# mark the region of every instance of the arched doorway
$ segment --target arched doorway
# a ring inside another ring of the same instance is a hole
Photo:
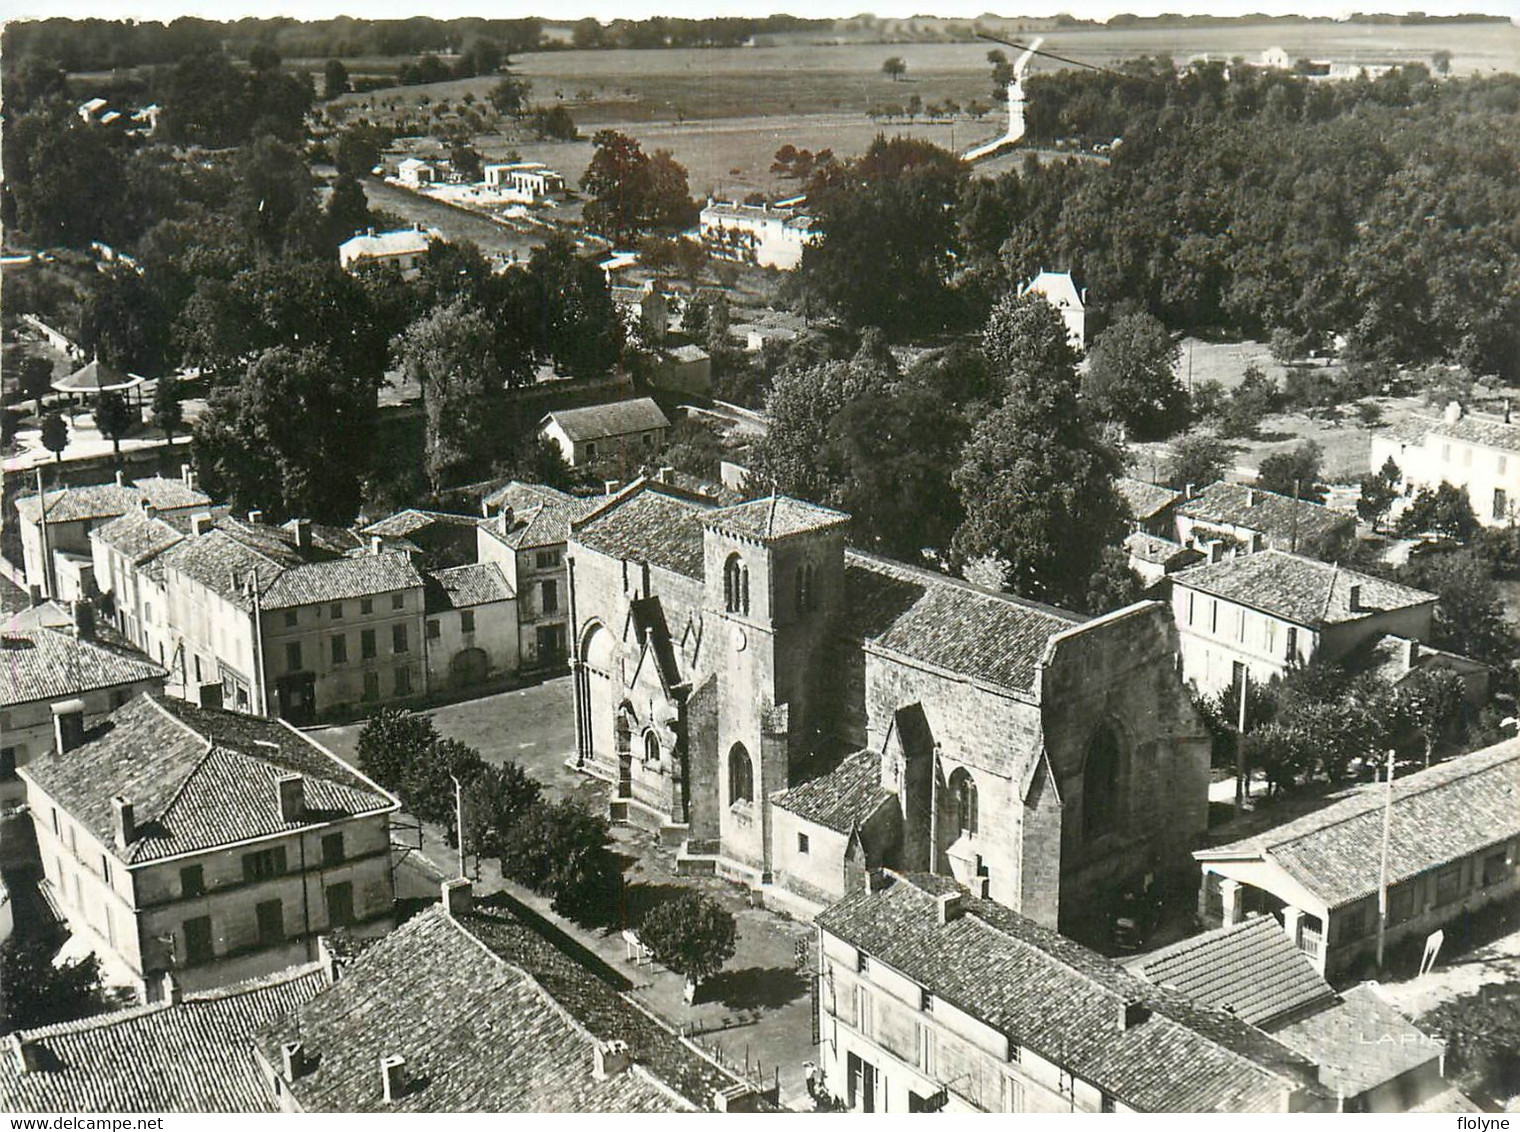
[[[450,660],[450,683],[456,687],[467,687],[484,682],[489,674],[489,658],[485,650],[478,648],[468,648],[460,651]]]

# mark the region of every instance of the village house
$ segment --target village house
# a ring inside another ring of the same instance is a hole
[[[371,540],[379,538],[383,549],[405,551],[414,555],[414,561],[429,568],[443,568],[470,564],[476,562],[476,517],[472,515],[416,509],[406,509],[359,528],[359,534]]]
[[[425,640],[429,690],[459,691],[516,673],[519,668],[519,619],[516,608],[516,595],[499,565],[489,562],[465,565],[429,572],[425,586]]]
[[[200,708],[172,698],[141,695],[113,713],[102,732],[21,767],[44,877],[76,936],[82,936],[112,969],[123,971],[144,1002],[165,997],[167,983],[191,990],[235,982],[314,958],[316,935],[340,926],[363,933],[389,929],[394,902],[388,823],[399,802],[311,738],[284,723]]]
[[[1384,947],[1420,940],[1462,914],[1514,894],[1520,842],[1520,742],[1512,739],[1394,780],[1390,807],[1388,786],[1374,783],[1327,807],[1242,840],[1193,853],[1203,871],[1198,910],[1205,924],[1232,925],[1255,913],[1270,913],[1321,973],[1333,979],[1367,968],[1378,947],[1380,871],[1387,809],[1387,920]]]
[[[433,164],[415,157],[406,157],[399,162],[397,176],[400,183],[409,188],[416,189],[423,185],[433,184],[437,179],[437,170]]]
[[[433,242],[443,239],[441,233],[433,229],[416,227],[378,233],[373,229],[350,238],[339,245],[339,263],[346,271],[354,272],[370,264],[394,264],[400,271],[403,279],[415,278],[420,271],[420,265]]]
[[[838,898],[862,867],[897,863],[953,875],[990,898],[1064,930],[1103,919],[1105,895],[1144,874],[1187,868],[1187,849],[1205,829],[1208,739],[1176,672],[1174,630],[1164,605],[1144,602],[1093,620],[844,548],[848,514],[774,496],[724,508],[667,484],[639,480],[572,524],[569,551],[579,766],[615,784],[614,816],[658,825],[688,871],[714,871],[758,888],[771,900],[812,908]]]
[[[1116,477],[1115,487],[1126,506],[1133,530],[1165,538],[1175,535],[1175,510],[1186,498],[1184,493],[1168,487],[1129,477]]]
[[[1443,1076],[1445,1045],[1420,1030],[1382,997],[1375,983],[1360,984],[1338,994],[1285,932],[1277,917],[1256,914],[1238,923],[1206,932],[1126,962],[1125,966],[1146,981],[1178,991],[1202,1006],[1220,1010],[1261,1029],[1318,1066],[1321,1083],[1337,1097],[1337,1109],[1352,1112],[1465,1111],[1476,1109],[1456,1090],[1448,1087]]]
[[[1019,290],[1020,296],[1032,294],[1039,296],[1057,310],[1067,328],[1069,343],[1079,352],[1085,350],[1086,334],[1086,323],[1085,288],[1079,290],[1069,272],[1054,272],[1041,270]]]
[[[1243,1020],[1137,978],[1117,964],[1001,905],[971,896],[946,876],[881,872],[868,876],[861,888],[818,915],[818,1050],[823,1090],[854,1113],[942,1112],[1303,1112],[1335,1108],[1311,1061]]]
[[[1269,550],[1203,565],[1172,575],[1172,606],[1178,632],[1182,675],[1201,692],[1213,693],[1237,683],[1243,670],[1257,683],[1267,682],[1311,661],[1338,661],[1389,636],[1413,642],[1416,650],[1431,637],[1437,595],[1298,555]]]
[[[178,988],[159,1002],[12,1033],[0,1047],[0,1099],[11,1112],[270,1113],[279,1111],[256,1061],[252,1043],[254,1033],[268,1022],[288,1015],[328,985],[327,966],[313,962],[229,986],[184,993]]]
[[[42,596],[68,601],[95,596],[97,583],[90,534],[96,527],[127,512],[151,508],[158,516],[169,517],[205,510],[211,503],[210,497],[198,490],[193,472],[185,465],[179,478],[149,477],[128,483],[120,473],[114,482],[48,490],[42,495],[33,494],[19,495],[15,501],[27,587],[36,587]]]
[[[641,465],[651,462],[663,447],[670,422],[653,399],[644,397],[580,408],[552,411],[540,421],[539,435],[556,445],[571,468],[592,467],[612,468],[626,475],[636,471]]]
[[[559,199],[566,195],[566,184],[563,176],[542,163],[530,162],[520,162],[507,164],[486,164],[482,171],[485,185],[504,199],[532,204]]]
[[[785,270],[792,270],[800,265],[804,249],[822,237],[812,218],[796,208],[770,204],[752,205],[733,202],[719,202],[709,199],[699,215],[699,232],[702,243],[716,257]]]
[[[688,343],[661,350],[652,361],[649,377],[650,385],[657,389],[686,395],[709,396],[713,390],[711,357],[703,347]]]
[[[322,993],[258,1032],[255,1053],[281,1109],[295,1112],[631,1112],[752,1111],[768,1107],[756,1093],[588,969],[553,947],[501,903],[474,905],[468,879],[444,882],[444,904],[419,914],[341,968],[341,977]]]
[[[101,612],[128,642],[161,665],[167,665],[175,650],[174,632],[168,621],[168,601],[164,576],[156,560],[161,553],[184,539],[190,529],[189,516],[178,515],[173,522],[143,508],[134,508],[91,529],[89,536],[95,582],[101,597]]]
[[[605,497],[580,498],[547,486],[512,481],[484,497],[481,508],[487,516],[477,526],[477,554],[479,562],[497,564],[516,598],[517,634],[516,651],[523,671],[555,671],[568,662],[569,587],[565,551],[571,523],[598,505]]]
[[[670,297],[656,285],[655,281],[649,280],[639,286],[612,285],[610,290],[613,301],[629,330],[638,334],[653,346],[663,344],[668,334],[671,317]]]
[[[166,670],[144,658],[103,646],[90,639],[87,611],[80,610],[84,622],[72,633],[50,628],[19,629],[8,626],[0,637],[0,656],[4,663],[4,676],[0,680],[0,798],[0,806],[20,800],[26,793],[17,776],[18,769],[51,751],[75,746],[113,711],[141,693],[162,691]]]
[[[1504,526],[1514,523],[1520,501],[1520,426],[1510,422],[1508,412],[1502,417],[1466,413],[1458,401],[1449,403],[1442,417],[1417,417],[1399,427],[1374,434],[1371,441],[1370,467],[1376,474],[1390,457],[1401,471],[1400,489],[1411,495],[1422,489],[1434,490],[1444,482],[1466,490],[1477,519],[1486,526]]]
[[[1218,481],[1180,503],[1176,509],[1176,539],[1181,543],[1207,553],[1211,562],[1273,548],[1332,562],[1340,556],[1355,539],[1356,517],[1315,503],[1269,492],[1258,487]]]

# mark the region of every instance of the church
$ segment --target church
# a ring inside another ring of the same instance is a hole
[[[1190,854],[1206,828],[1210,741],[1177,673],[1175,627],[1164,604],[1144,602],[1089,619],[849,548],[849,515],[791,498],[773,496],[726,507],[660,482],[640,478],[573,523],[568,544],[578,769],[614,784],[613,818],[656,827],[686,872],[714,872],[757,888],[775,905],[809,912],[859,887],[870,869],[883,866],[951,875],[975,892],[1051,926],[1074,931],[1120,887],[1191,868]]]

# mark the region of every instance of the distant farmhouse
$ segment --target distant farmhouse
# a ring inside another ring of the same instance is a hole
[[[422,259],[433,242],[443,238],[437,230],[418,227],[378,233],[373,229],[344,241],[339,247],[339,262],[345,270],[354,271],[367,264],[396,264],[404,278],[413,278],[419,272]]]
[[[562,198],[566,192],[566,184],[563,176],[542,163],[520,162],[508,164],[489,164],[483,167],[484,184],[503,199],[533,204]]]
[[[570,467],[604,466],[627,474],[653,459],[663,447],[670,422],[653,399],[646,397],[631,400],[550,412],[540,422],[539,435],[557,446]]]
[[[1520,426],[1503,417],[1470,414],[1458,402],[1451,402],[1440,417],[1418,417],[1399,428],[1373,434],[1369,461],[1372,472],[1379,472],[1388,459],[1392,459],[1403,474],[1400,485],[1408,495],[1422,489],[1434,489],[1444,482],[1466,490],[1478,520],[1486,526],[1506,526],[1520,516]]]

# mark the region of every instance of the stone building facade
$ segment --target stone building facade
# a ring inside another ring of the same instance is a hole
[[[846,549],[849,515],[778,496],[723,508],[664,484],[637,481],[572,526],[569,545],[578,761],[583,770],[616,783],[615,815],[657,824],[690,870],[712,870],[814,907],[843,896],[869,867],[888,864],[952,875],[976,891],[1049,925],[1076,926],[1115,886],[1188,864],[1188,852],[1205,828],[1208,740],[1175,670],[1175,629],[1164,605],[1144,603],[1092,620]]]

